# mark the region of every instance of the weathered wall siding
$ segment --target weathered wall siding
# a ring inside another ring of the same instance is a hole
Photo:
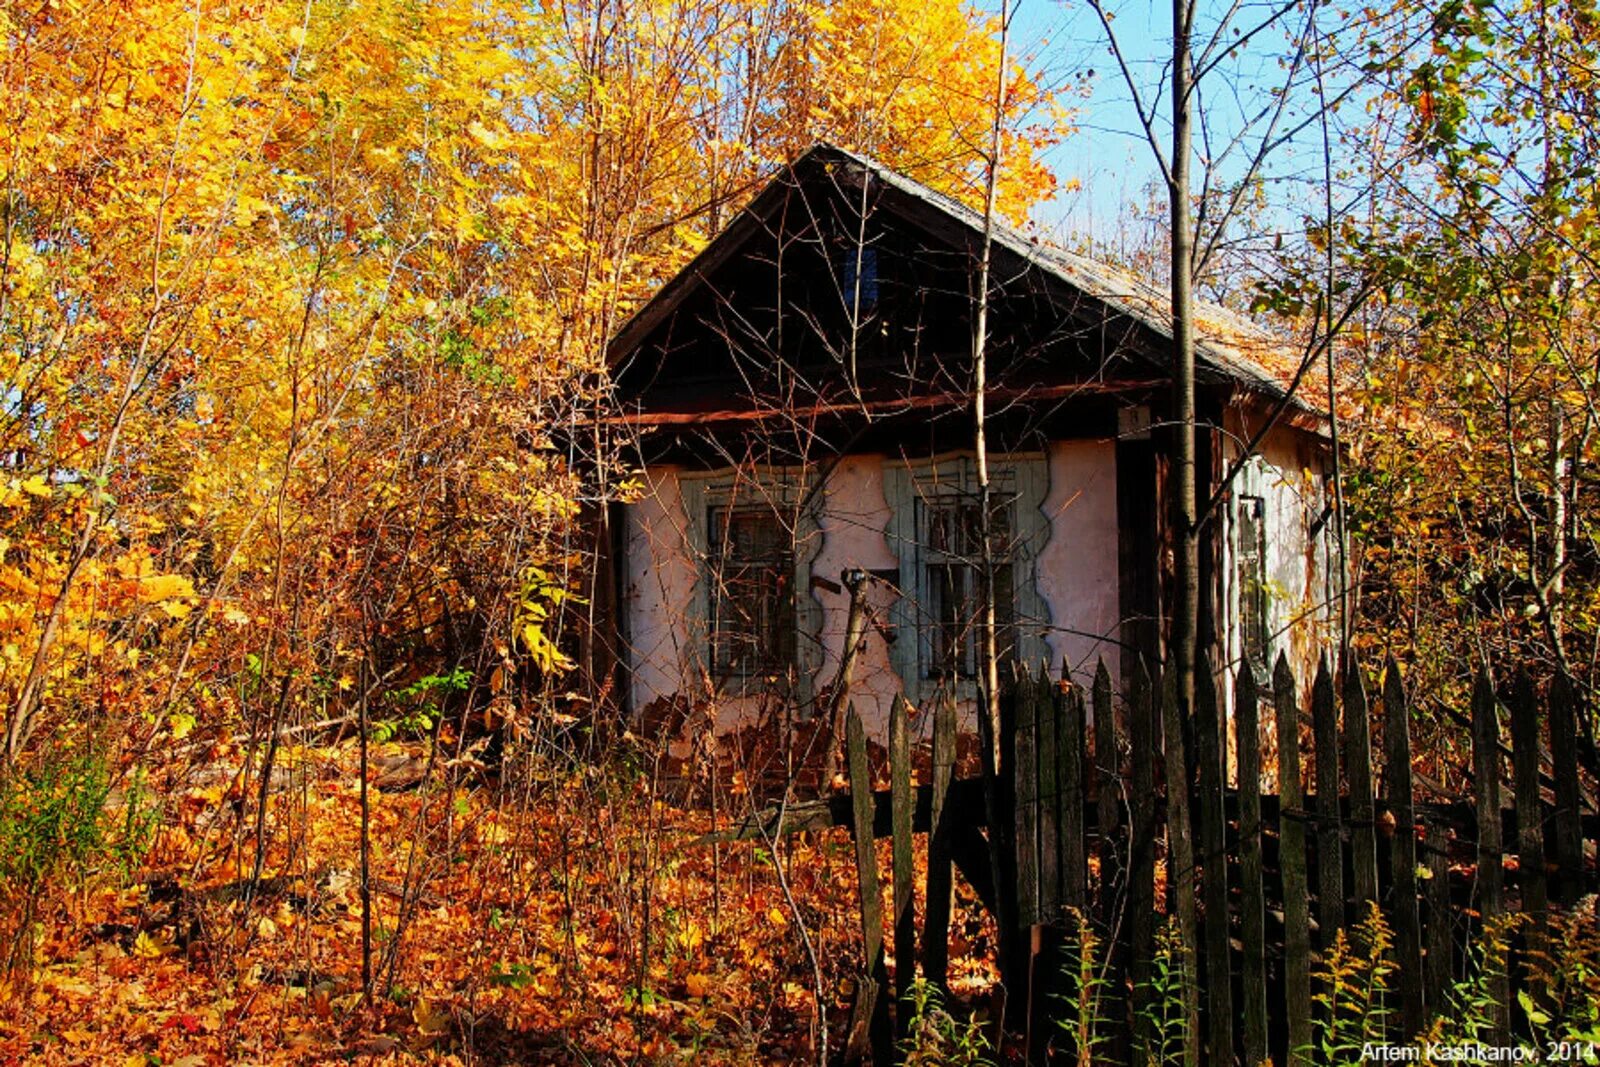
[[[1318,656],[1326,649],[1334,608],[1329,602],[1331,529],[1312,530],[1325,506],[1324,449],[1315,439],[1297,430],[1281,427],[1269,433],[1258,450],[1262,460],[1254,487],[1265,499],[1267,573],[1271,591],[1268,620],[1273,639],[1273,652],[1286,651],[1297,676],[1308,677],[1315,673]],[[1236,670],[1243,653],[1234,553],[1236,548],[1234,515],[1230,507],[1227,526],[1229,533],[1224,549],[1224,594],[1228,607],[1227,649],[1231,672]],[[1233,438],[1227,447],[1226,462],[1231,465],[1239,455],[1240,441],[1247,438],[1247,427],[1236,419],[1228,428]]]
[[[1330,573],[1327,549],[1332,528],[1314,533],[1312,528],[1324,510],[1326,496],[1321,457],[1315,454],[1310,441],[1301,433],[1279,429],[1268,436],[1261,450],[1268,469],[1276,475],[1270,479],[1267,559],[1272,591],[1270,619],[1273,631],[1287,641],[1287,651],[1297,671],[1312,673],[1319,655],[1327,646],[1327,629],[1333,607],[1328,602]]]
[[[1051,606],[1054,628],[1049,637],[1054,671],[1064,660],[1071,665],[1082,684],[1089,685],[1098,658],[1103,656],[1112,678],[1121,678],[1117,639],[1120,626],[1115,443],[1108,441],[1056,441],[1048,449],[1050,488],[1043,510],[1052,523],[1052,537],[1041,552],[1038,581],[1041,593]]]
[[[1116,635],[1119,627],[1115,453],[1111,442],[1076,441],[1054,443],[1048,453],[1050,486],[1043,510],[1053,526],[1040,558],[1038,588],[1048,604],[1053,628],[1047,639],[1055,666],[1064,658],[1087,680],[1101,654],[1117,677],[1116,645],[1091,635]],[[641,710],[662,697],[699,693],[704,682],[695,678],[690,613],[697,563],[685,539],[686,520],[677,470],[663,466],[647,473],[653,491],[627,510],[627,578],[621,601],[628,614],[633,707]],[[813,562],[813,574],[835,583],[846,568],[893,569],[898,563],[883,534],[890,514],[884,491],[884,456],[863,455],[848,457],[835,468],[822,498],[820,521],[824,540]],[[870,734],[885,729],[892,697],[902,688],[881,633],[872,631],[856,670],[854,699]],[[823,657],[817,681],[820,689],[837,675],[849,596],[819,588],[798,592],[815,598],[822,608]],[[759,710],[757,699],[721,697],[716,704],[718,731],[752,720]],[[895,592],[879,585],[871,594],[880,619],[886,620]]]

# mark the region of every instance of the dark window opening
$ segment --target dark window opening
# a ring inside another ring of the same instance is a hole
[[[1268,620],[1269,598],[1265,540],[1265,501],[1261,496],[1245,496],[1239,497],[1237,531],[1237,571],[1241,630],[1244,654],[1247,660],[1259,673],[1267,669],[1270,637]]]
[[[854,312],[862,317],[870,315],[875,309],[879,299],[879,281],[877,251],[875,247],[850,242],[839,250],[839,268],[836,274],[840,278],[841,294],[847,314]]]
[[[795,624],[793,590],[795,569],[793,540],[779,516],[769,508],[717,506],[708,510],[711,667],[714,677],[756,677],[782,673],[793,662],[795,650]]]
[[[921,500],[925,606],[930,623],[929,659],[925,676],[931,679],[970,679],[980,675],[979,653],[984,611],[981,505],[968,497]],[[1014,574],[1011,552],[1010,507],[1001,506],[993,508],[989,541],[993,572],[997,655],[1002,660],[1013,658],[1016,645]]]

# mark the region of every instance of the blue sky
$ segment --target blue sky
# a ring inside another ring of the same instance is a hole
[[[1112,224],[1125,202],[1141,198],[1142,190],[1159,176],[1126,89],[1117,72],[1097,18],[1086,4],[1044,0],[1021,0],[1011,27],[1015,45],[1049,76],[1073,88],[1087,83],[1090,95],[1079,103],[1078,130],[1050,152],[1049,161],[1061,180],[1075,179],[1083,184],[1080,192],[1065,192],[1036,211],[1036,221],[1047,229],[1094,229]],[[1170,46],[1170,29],[1159,13],[1167,5],[1141,0],[1122,4],[1114,25],[1126,51],[1144,58],[1142,74],[1149,85],[1160,73],[1152,59]]]
[[[1019,0],[1012,25],[1013,47],[1062,87],[1089,86],[1089,94],[1078,102],[1078,129],[1047,157],[1060,178],[1081,181],[1081,191],[1064,193],[1035,210],[1035,222],[1051,237],[1076,232],[1104,238],[1114,227],[1127,202],[1148,200],[1147,189],[1160,175],[1097,16],[1083,0]],[[1296,20],[1263,32],[1206,80],[1202,107],[1219,138],[1230,136],[1267,100],[1266,94],[1284,80],[1280,62],[1287,52],[1287,35],[1302,25]],[[1170,0],[1107,0],[1115,32],[1148,108],[1158,87],[1164,86],[1166,61],[1170,53]],[[1305,194],[1288,177],[1320,177],[1320,126],[1274,154],[1268,170],[1281,178],[1268,192],[1290,207]],[[1277,5],[1271,0],[1249,0],[1239,6],[1229,29],[1247,32]],[[1217,0],[1199,0],[1199,40],[1206,41],[1228,5]],[[1224,175],[1239,173],[1246,151],[1240,148],[1222,169]],[[1161,96],[1157,106],[1160,135],[1165,138],[1168,102]],[[1000,0],[982,0],[986,8],[997,12]],[[1305,18],[1296,10],[1289,20]]]

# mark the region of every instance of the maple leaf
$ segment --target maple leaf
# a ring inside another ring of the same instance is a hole
[[[143,931],[136,937],[132,950],[134,956],[146,959],[157,959],[171,954],[177,950],[164,933],[153,935],[147,931]]]
[[[412,1017],[422,1034],[428,1036],[439,1036],[449,1031],[454,1018],[448,1007],[426,998],[419,998],[413,1008]]]

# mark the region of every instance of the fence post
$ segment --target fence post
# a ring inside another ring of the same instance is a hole
[[[1131,831],[1129,837],[1129,889],[1127,899],[1127,925],[1129,932],[1134,1048],[1142,1058],[1150,1043],[1149,1022],[1145,1016],[1150,979],[1150,964],[1155,952],[1156,924],[1154,898],[1155,840],[1157,829],[1155,815],[1155,779],[1157,723],[1157,703],[1153,698],[1151,681],[1142,656],[1135,665],[1128,704],[1132,791]]]
[[[1017,665],[1014,687],[1013,776],[1012,786],[1015,799],[1015,834],[1016,919],[1018,930],[1025,930],[1041,921],[1039,905],[1039,849],[1038,820],[1039,814],[1036,688],[1028,665]]]
[[[1343,697],[1343,725],[1345,745],[1345,770],[1349,793],[1349,812],[1354,911],[1357,921],[1366,919],[1367,904],[1377,902],[1379,893],[1376,854],[1376,830],[1371,745],[1370,711],[1359,663],[1353,653],[1347,653],[1344,660]]]
[[[1477,872],[1479,912],[1485,922],[1501,915],[1503,904],[1501,766],[1498,710],[1492,683],[1486,670],[1480,670],[1475,683],[1472,701],[1473,755],[1477,818]],[[1509,982],[1503,974],[1490,979],[1490,991],[1495,1015],[1494,1040],[1503,1045],[1509,1039]]]
[[[1196,669],[1196,733],[1199,762],[1199,817],[1202,852],[1201,875],[1205,904],[1206,982],[1209,1051],[1208,1064],[1234,1063],[1226,840],[1225,775],[1222,742],[1221,708],[1210,657],[1202,654]]]
[[[1325,656],[1319,663],[1312,691],[1312,713],[1315,742],[1315,772],[1318,831],[1317,863],[1319,887],[1318,906],[1321,948],[1325,952],[1333,945],[1336,933],[1345,923],[1345,911],[1341,833],[1338,719],[1333,683]]]
[[[1449,874],[1449,834],[1444,822],[1429,817],[1425,822],[1424,850],[1426,867],[1429,873],[1426,891],[1428,907],[1426,933],[1427,947],[1424,966],[1430,998],[1430,1017],[1437,1017],[1450,1006],[1444,991],[1452,988],[1454,977],[1454,912],[1452,908]]]
[[[1312,1044],[1309,915],[1309,894],[1306,853],[1306,817],[1301,764],[1298,693],[1297,684],[1285,655],[1280,653],[1275,666],[1273,688],[1278,749],[1279,845],[1285,928],[1284,984],[1288,1039],[1286,1061],[1289,1067],[1309,1067]]]
[[[892,840],[896,1017],[896,1037],[902,1041],[906,1035],[907,999],[915,974],[915,918],[913,904],[914,871],[913,840],[914,795],[912,791],[908,719],[911,708],[903,695],[897,695],[891,707],[889,729]]]
[[[1527,931],[1529,953],[1542,952],[1548,898],[1545,865],[1543,806],[1540,788],[1540,748],[1538,702],[1533,681],[1525,668],[1519,670],[1514,683],[1511,707],[1514,789],[1518,831],[1518,876],[1522,911],[1530,916],[1531,924]]]
[[[1558,876],[1556,897],[1566,907],[1575,904],[1582,894],[1584,859],[1581,819],[1581,797],[1577,758],[1578,741],[1574,696],[1570,683],[1564,675],[1558,673],[1550,683],[1548,698],[1555,806],[1554,819],[1554,847]]]
[[[1198,993],[1198,941],[1199,933],[1195,884],[1194,848],[1189,815],[1189,787],[1182,718],[1177,693],[1176,670],[1166,670],[1164,674],[1161,694],[1167,810],[1169,902],[1175,901],[1177,911],[1185,1018],[1184,1065],[1195,1067],[1200,1063]]]
[[[1425,1024],[1421,937],[1417,897],[1416,832],[1409,731],[1409,708],[1400,669],[1392,655],[1386,664],[1383,689],[1386,753],[1384,781],[1386,805],[1394,821],[1390,845],[1390,865],[1394,897],[1392,911],[1396,933],[1397,975],[1400,988],[1402,1036],[1409,1039],[1421,1032]],[[1442,996],[1442,986],[1434,995]]]
[[[1235,717],[1238,778],[1241,892],[1241,926],[1243,953],[1243,1006],[1245,1064],[1249,1067],[1256,1067],[1268,1058],[1268,1031],[1265,956],[1265,914],[1261,798],[1261,748],[1257,685],[1248,661],[1240,665],[1235,692]]]
[[[864,729],[853,703],[848,710],[846,739],[865,964],[853,1008],[845,1055],[846,1061],[859,1062],[870,1037],[874,1064],[891,1063],[894,1043],[889,1014],[887,974],[883,944],[882,900],[875,844],[873,790],[868,768]]]
[[[1060,723],[1053,698],[1049,691],[1051,684],[1047,668],[1042,668],[1033,700],[1037,734],[1038,817],[1040,922],[1053,922],[1061,917],[1063,876],[1061,843],[1063,822],[1069,817],[1061,785],[1058,749],[1060,745],[1059,729]]]
[[[1087,861],[1085,843],[1085,704],[1082,689],[1064,684],[1057,692],[1054,706],[1058,709],[1057,770],[1062,800],[1062,814],[1059,832],[1063,906],[1083,914],[1087,903]],[[1048,700],[1048,694],[1041,694],[1041,700]],[[1042,679],[1044,686],[1048,686],[1048,679]]]
[[[956,713],[952,695],[942,690],[936,699],[933,724],[930,813],[925,918],[922,942],[924,976],[943,992],[948,992],[949,923],[952,906],[953,878],[952,822],[956,816],[947,810],[956,754]]]
[[[1103,658],[1097,664],[1092,691],[1094,730],[1094,750],[1099,834],[1098,851],[1100,866],[1100,912],[1107,928],[1112,927],[1111,919],[1121,880],[1117,845],[1121,806],[1118,794],[1121,782],[1120,763],[1111,680]]]
[[[1097,663],[1092,690],[1094,726],[1094,752],[1099,830],[1098,855],[1099,860],[1098,911],[1102,927],[1106,932],[1102,970],[1107,980],[1103,987],[1101,1016],[1112,1022],[1103,1036],[1102,1054],[1112,1062],[1128,1061],[1128,1028],[1121,1023],[1127,1007],[1123,993],[1126,962],[1127,930],[1117,922],[1118,903],[1126,882],[1126,855],[1122,847],[1121,763],[1111,677],[1102,657]]]

